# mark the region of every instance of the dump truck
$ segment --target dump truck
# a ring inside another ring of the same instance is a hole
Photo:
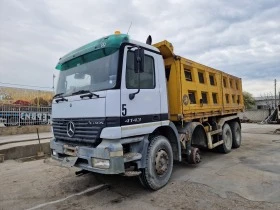
[[[240,120],[237,114],[243,111],[242,83],[240,78],[198,63],[175,54],[172,44],[166,40],[152,45],[150,35],[145,44],[131,39],[128,34],[115,33],[92,42],[73,51],[60,58],[56,68],[60,71],[55,95],[52,104],[52,125],[54,137],[50,143],[52,158],[60,161],[62,166],[75,167],[81,169],[78,173],[92,172],[102,174],[118,174],[126,176],[138,176],[143,186],[153,190],[158,190],[167,184],[171,176],[174,161],[195,164],[201,163],[201,156],[200,149],[214,149],[222,153],[229,153],[231,149],[241,147],[241,127]]]

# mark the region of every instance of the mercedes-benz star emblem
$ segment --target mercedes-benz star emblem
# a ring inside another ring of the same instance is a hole
[[[71,120],[69,123],[68,121],[67,128],[67,134],[69,137],[73,137],[75,133],[75,126],[73,122]]]

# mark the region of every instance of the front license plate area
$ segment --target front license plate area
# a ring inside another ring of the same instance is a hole
[[[65,157],[61,163],[62,166],[66,167],[70,167],[74,166],[78,158],[79,157]]]
[[[71,156],[77,156],[77,148],[67,145],[64,145],[64,153]]]

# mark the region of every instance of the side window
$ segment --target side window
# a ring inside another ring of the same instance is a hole
[[[144,71],[145,72],[140,73],[140,88],[143,89],[154,89],[155,87],[155,71],[154,60],[152,56],[146,55],[145,54],[144,62],[145,60]],[[126,88],[129,89],[138,89],[138,74],[134,69],[134,52],[130,51],[129,50],[127,54],[126,71]]]

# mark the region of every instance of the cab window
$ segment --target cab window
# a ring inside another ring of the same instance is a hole
[[[155,71],[154,60],[152,56],[146,55],[145,54],[144,60],[145,64],[144,65],[144,72],[140,72],[140,88],[143,89],[154,89],[156,85],[155,82]],[[129,89],[138,89],[138,75],[137,70],[134,69],[134,52],[132,51],[128,51],[127,55],[126,70],[126,88]]]

